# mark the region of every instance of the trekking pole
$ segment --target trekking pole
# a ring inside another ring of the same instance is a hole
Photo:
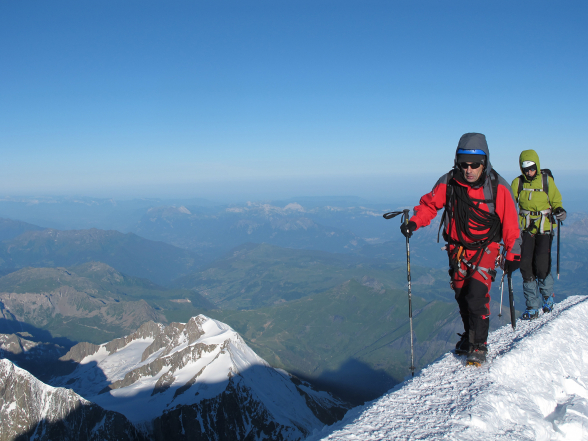
[[[415,368],[414,363],[414,349],[413,332],[412,309],[411,279],[410,260],[410,252],[409,239],[410,238],[406,237],[407,265],[408,296],[409,315],[410,333],[411,359],[411,374],[414,378],[414,372]],[[403,215],[401,222],[408,225],[409,219],[409,209],[405,209],[402,211],[394,212],[390,212],[383,215],[384,219],[390,219],[395,217],[401,214]]]
[[[509,272],[508,275],[509,300],[511,317],[511,324],[514,331],[516,328],[515,308],[514,305],[514,293],[512,283],[512,273]]]
[[[502,312],[503,295],[504,283],[504,279],[505,273],[503,270],[503,274],[501,278],[501,288],[500,303],[500,307],[498,317],[502,317],[501,310]]]
[[[413,334],[412,307],[411,280],[410,257],[410,252],[409,239],[410,238],[406,237],[407,263],[407,270],[408,292],[409,315],[410,329],[411,353],[411,365],[410,367],[412,376],[414,377],[414,357]],[[406,226],[409,221],[409,210],[405,208],[403,216],[403,220]]]
[[[501,279],[501,284],[500,307],[498,317],[502,317],[501,311],[502,311],[503,296],[504,284],[504,280],[505,272],[503,267],[503,273]],[[504,262],[505,254],[506,250],[504,248],[501,254],[502,255],[501,266],[502,267],[504,266]]]
[[[558,219],[558,223],[557,242],[557,278],[559,281],[560,271],[560,231],[562,223],[562,221]]]

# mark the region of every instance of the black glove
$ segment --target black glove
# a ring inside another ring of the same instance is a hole
[[[557,207],[553,212],[555,217],[558,221],[563,221],[565,220],[567,216],[567,212],[561,207]]]
[[[520,260],[520,256],[518,260],[506,260],[504,268],[504,271],[509,274],[511,274],[515,271],[519,269],[521,264]]]
[[[410,238],[417,227],[416,223],[414,221],[410,221],[406,224],[402,223],[400,227],[401,232],[405,237]]]

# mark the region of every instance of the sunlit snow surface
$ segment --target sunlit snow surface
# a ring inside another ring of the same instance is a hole
[[[342,421],[310,436],[306,441],[327,440],[438,440],[588,440],[588,296],[573,296],[555,305],[554,311],[530,322],[517,320],[515,332],[508,325],[490,334],[488,361],[482,368],[465,367],[465,357],[447,353],[415,377],[399,385],[385,396],[350,411]]]

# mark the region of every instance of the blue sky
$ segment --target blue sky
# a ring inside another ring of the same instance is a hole
[[[297,0],[183,1],[37,1],[24,0],[0,3],[0,195],[71,194],[110,197],[160,196],[224,198],[259,198],[304,195],[354,195],[374,199],[391,198],[400,191],[428,192],[438,176],[450,168],[456,144],[462,133],[473,131],[486,133],[494,166],[509,180],[515,177],[519,152],[532,147],[565,187],[566,178],[588,170],[588,147],[585,136],[587,124],[588,4],[584,1],[309,1]]]

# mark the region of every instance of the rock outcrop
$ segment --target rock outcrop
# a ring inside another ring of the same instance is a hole
[[[51,387],[41,382],[26,371],[16,366],[10,360],[0,359],[0,421],[0,441],[6,441],[35,439],[40,441],[63,440],[103,441],[107,440],[142,441],[146,439],[124,416],[118,413],[106,410],[84,399],[70,389]]]

